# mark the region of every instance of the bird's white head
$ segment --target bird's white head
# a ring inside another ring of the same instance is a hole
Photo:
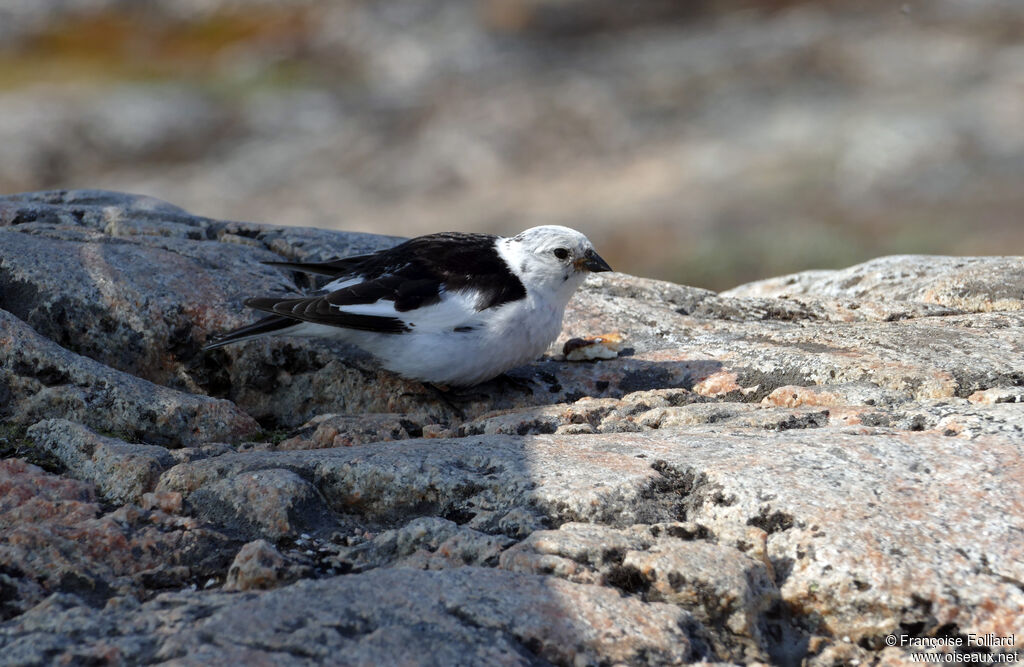
[[[528,291],[542,291],[562,294],[567,300],[590,272],[612,271],[611,267],[598,255],[585,235],[568,227],[550,225],[530,228],[513,237],[502,239],[498,244],[499,251],[512,269],[518,276]]]

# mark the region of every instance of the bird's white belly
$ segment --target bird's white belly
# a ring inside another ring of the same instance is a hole
[[[472,331],[464,332],[451,330],[426,333],[413,333],[351,341],[378,356],[384,367],[408,378],[457,386],[472,385],[494,377],[507,370],[534,360],[544,352],[560,331],[564,307],[557,304],[543,308],[528,302],[518,302],[493,312]]]

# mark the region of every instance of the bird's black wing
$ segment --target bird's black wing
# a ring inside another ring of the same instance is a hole
[[[294,298],[259,297],[245,300],[247,306],[282,317],[331,326],[393,334],[410,332],[421,322],[432,328],[459,327],[470,314],[525,297],[526,292],[522,283],[498,254],[495,247],[496,236],[482,234],[443,233],[418,237],[378,253],[317,263],[282,262],[277,265],[335,276],[336,280],[325,287],[323,295]],[[469,308],[451,298],[453,293],[470,293],[475,295]]]
[[[479,293],[477,310],[495,307],[526,297],[524,285],[497,252],[496,245],[498,239],[495,235],[448,232],[417,237],[395,247],[363,258],[359,264],[353,267],[353,272],[370,280],[394,277],[395,281],[388,280],[386,287],[395,290],[395,300],[398,311],[407,311],[439,300],[441,290],[450,292],[473,290]]]

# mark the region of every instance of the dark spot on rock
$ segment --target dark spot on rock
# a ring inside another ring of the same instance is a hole
[[[712,533],[704,526],[699,524],[689,525],[674,525],[667,527],[666,532],[669,536],[679,539],[688,540],[706,540],[712,538]]]
[[[792,572],[796,561],[792,558],[788,557],[770,558],[772,568],[775,572],[775,583],[780,588]]]
[[[852,276],[846,280],[841,283],[840,288],[843,289],[848,289],[858,284],[862,281],[863,277],[861,276]]]
[[[908,430],[917,432],[925,430],[927,425],[927,421],[925,415],[917,414],[911,417],[908,426]]]
[[[230,363],[226,352],[220,348],[212,351],[194,356],[185,366],[186,372],[198,386],[202,388],[208,395],[220,398],[226,397],[231,389],[232,382],[229,370]]]
[[[28,210],[19,210],[10,221],[11,226],[37,221],[38,217],[38,213],[36,211]]]
[[[198,343],[192,335],[193,327],[191,321],[186,321],[173,328],[169,331],[168,344],[169,351],[178,359],[189,359],[195,356],[200,351],[200,347]]]
[[[0,259],[0,309],[6,310],[20,319],[27,321],[32,308],[37,302],[39,295],[39,290],[32,284],[26,281],[14,279],[9,272],[4,270],[1,256]]]
[[[783,531],[792,528],[794,524],[794,519],[792,515],[777,510],[769,514],[768,508],[762,508],[758,516],[749,518],[746,524],[760,528],[769,534]]]
[[[105,581],[75,572],[66,572],[60,578],[56,585],[56,589],[62,592],[75,594],[91,606],[100,607],[113,595],[113,590]]]
[[[422,437],[423,433],[423,428],[422,424],[418,424],[407,419],[400,419],[399,423],[409,437],[414,438]]]
[[[734,505],[737,501],[737,497],[733,494],[726,495],[721,491],[716,491],[711,497],[711,502],[717,505],[726,507]]]
[[[865,426],[881,426],[886,427],[891,425],[891,420],[890,416],[883,413],[865,413],[860,416],[861,424]]]
[[[610,385],[609,381],[602,380],[595,382],[595,387],[597,391],[602,392],[606,391]]]
[[[602,551],[601,562],[605,564],[611,563],[619,565],[623,562],[625,555],[624,549],[618,548],[610,548]]]
[[[526,637],[522,643],[523,649],[533,656],[540,657],[544,652],[544,647],[543,643],[539,637]]]
[[[49,364],[43,364],[39,366],[35,366],[23,360],[16,360],[12,366],[13,372],[19,376],[32,378],[37,380],[46,387],[51,387],[70,383],[70,376],[63,370]]]
[[[557,427],[557,423],[544,420],[533,420],[520,424],[516,429],[517,435],[522,436],[534,434],[550,434],[554,433]]]
[[[18,590],[16,586],[5,578],[0,578],[0,622],[6,621],[19,615],[21,612],[17,603],[20,598]],[[7,574],[1,571],[0,574]]]
[[[771,424],[765,427],[770,430],[780,431],[796,429],[819,428],[827,426],[830,414],[828,410],[800,415],[789,415],[784,420]]]
[[[556,393],[562,390],[562,386],[555,375],[548,371],[539,371],[538,376],[543,382],[549,385],[548,389],[552,393]]]
[[[173,568],[155,568],[154,570],[146,571],[139,574],[139,581],[149,590],[154,592],[162,590],[170,590],[175,589],[180,590],[185,584],[185,580],[177,569]]]
[[[637,593],[646,593],[650,586],[650,583],[637,568],[630,566],[617,565],[610,568],[603,578],[603,583],[619,589],[626,593],[632,594]]]
[[[721,488],[708,483],[706,475],[698,474],[691,470],[680,470],[673,467],[663,460],[655,460],[650,467],[660,474],[640,491],[640,497],[648,503],[643,512],[643,523],[653,523],[659,521],[686,521],[691,508],[701,505],[708,495]]]
[[[336,623],[331,624],[329,629],[333,630],[336,634],[347,639],[351,639],[370,634],[377,629],[377,625],[370,622],[366,619],[360,619],[348,618]]]
[[[63,462],[47,450],[36,445],[34,441],[26,436],[26,427],[22,425],[6,424],[0,424],[0,459],[20,458],[53,474],[64,474],[67,469]],[[0,401],[0,414],[2,414],[3,406],[8,404],[4,401]],[[0,400],[3,396],[3,385],[0,383]],[[0,566],[0,575],[4,572]]]

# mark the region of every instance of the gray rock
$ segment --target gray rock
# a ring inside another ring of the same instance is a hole
[[[217,440],[237,441],[260,430],[256,422],[230,402],[173,390],[124,373],[72,352],[41,336],[20,320],[0,309],[0,361],[0,417],[17,424],[31,424],[51,416],[74,420],[96,430],[123,434],[130,439],[175,447]]]
[[[96,501],[95,486],[83,482],[61,478],[14,458],[0,460],[0,485],[3,500],[0,504],[0,562],[3,566],[0,588],[4,595],[0,608],[0,622],[15,618],[53,593],[68,593],[96,607],[116,598],[149,597],[154,591],[182,588],[195,581],[221,576],[231,559],[232,543],[223,534],[200,525],[194,519],[171,515],[158,510],[145,511],[129,504],[111,512],[104,512]]]
[[[87,662],[115,652],[124,662],[379,661],[384,654],[466,662],[658,664],[701,659],[812,665],[905,659],[903,649],[885,647],[887,633],[1024,635],[1020,617],[1024,426],[1019,261],[1013,258],[885,258],[835,274],[797,275],[788,285],[721,294],[618,274],[594,276],[571,303],[562,333],[545,358],[470,391],[443,392],[395,378],[358,351],[311,341],[257,341],[205,357],[192,353],[214,328],[244,322],[240,297],[275,284],[291,291],[310,286],[306,277],[268,271],[258,263],[265,257],[321,258],[395,241],[209,220],[153,200],[83,190],[0,197],[2,255],[0,325],[0,446],[5,456],[31,456],[74,481],[7,459],[0,468],[1,646],[17,660]],[[564,339],[615,331],[627,347],[616,359],[569,363],[560,353]],[[96,503],[97,492],[113,503],[132,501],[109,513]],[[222,583],[247,592],[228,595],[212,590]],[[195,310],[195,303],[216,304],[216,313]],[[190,588],[151,600],[159,590]]]
[[[1024,306],[1024,261],[1019,257],[959,257],[904,255],[880,258],[842,270],[804,272],[752,283],[723,292],[723,296],[784,298],[809,297],[877,302],[914,302],[937,305],[963,312],[986,312],[1021,310]]]
[[[1019,403],[1024,402],[1024,387],[994,387],[976,392],[967,398],[972,402],[985,404],[1000,403]]]
[[[404,567],[416,569],[443,569],[473,565],[494,567],[501,552],[514,543],[513,539],[498,535],[488,535],[444,519],[433,517],[420,517],[399,528],[382,532],[371,540],[356,546],[340,549],[332,558],[335,566],[344,571],[363,571],[379,567]]]
[[[0,196],[0,226],[35,235],[56,238],[84,239],[89,231],[101,234],[94,239],[118,239],[155,247],[164,247],[168,239],[199,241],[222,241],[237,246],[243,238],[252,240],[251,248],[261,248],[293,259],[306,258],[312,261],[340,256],[362,254],[395,245],[400,239],[375,234],[338,232],[315,228],[285,227],[213,219],[194,215],[172,204],[152,197],[100,190],[53,190]],[[200,245],[184,246],[202,257]],[[216,246],[226,253],[231,253],[233,248]],[[223,262],[213,262],[208,268],[215,268]]]
[[[181,492],[188,502],[196,494],[206,495],[224,487],[225,480],[246,479],[269,470],[290,470],[303,479],[310,480],[334,512],[382,526],[398,525],[420,516],[458,517],[459,522],[486,532],[498,532],[506,514],[516,511],[533,518],[527,526],[513,525],[512,536],[523,537],[544,521],[587,520],[626,525],[647,520],[672,519],[671,511],[642,493],[643,486],[659,476],[650,469],[650,462],[639,459],[617,462],[616,476],[610,477],[601,455],[563,458],[566,447],[574,447],[572,439],[524,439],[511,436],[479,436],[445,440],[411,440],[324,450],[240,453],[180,464],[162,474],[158,490]],[[280,502],[297,503],[304,490],[293,496],[283,496]]]
[[[687,630],[699,627],[684,611],[670,605],[621,597],[616,591],[549,578],[470,567],[438,572],[392,569],[294,584],[274,591],[236,595],[211,593],[199,599],[187,593],[163,595],[126,613],[113,610],[87,611],[67,598],[51,599],[0,629],[0,642],[8,659],[21,664],[54,659],[83,661],[116,651],[120,659],[132,663],[173,660],[178,664],[377,664],[386,655],[387,661],[414,664],[517,665],[591,663],[606,660],[621,664],[683,664],[702,656],[700,643],[691,643]]]
[[[500,567],[513,571],[550,574],[583,583],[599,583],[642,595],[644,599],[669,602],[682,606],[708,627],[724,627],[725,633],[714,638],[717,655],[742,663],[767,659],[775,643],[767,638],[766,632],[780,632],[766,617],[779,600],[770,563],[751,558],[734,548],[705,541],[710,535],[705,527],[695,524],[660,524],[617,529],[590,524],[566,523],[556,531],[538,531],[501,554]]]
[[[385,379],[374,394],[364,391],[367,375],[380,374],[364,355],[355,354],[356,363],[339,367],[337,350],[322,346],[270,344],[269,363],[266,345],[210,354],[199,350],[211,334],[253,321],[254,317],[240,302],[256,293],[286,293],[298,289],[292,274],[263,265],[262,261],[285,258],[317,259],[372,251],[394,244],[398,240],[364,234],[340,235],[324,231],[223,222],[194,216],[159,200],[98,191],[56,191],[0,197],[0,244],[6,249],[0,261],[0,307],[23,319],[38,332],[69,349],[130,374],[185,391],[229,397],[254,416],[294,426],[333,405],[336,411],[376,409],[404,391]],[[252,241],[247,245],[237,243],[238,238]]]
[[[271,544],[264,540],[260,539],[244,545],[239,551],[228,570],[224,590],[235,591],[261,590],[279,587],[298,578],[303,572],[301,568],[290,562]]]
[[[423,415],[389,414],[335,415],[324,414],[314,418],[292,433],[288,439],[276,444],[271,444],[268,448],[281,450],[341,447],[374,442],[401,440],[422,435],[423,423]]]
[[[892,433],[835,427],[778,433],[725,426],[629,434],[581,436],[478,436],[439,441],[421,440],[314,451],[238,454],[181,465],[166,472],[159,485],[188,494],[240,472],[286,466],[313,480],[335,511],[371,521],[398,521],[415,516],[459,515],[468,527],[496,531],[505,512],[526,510],[533,517],[528,532],[547,522],[586,521],[614,526],[684,520],[702,523],[723,545],[750,550],[750,526],[767,532],[766,557],[773,567],[782,600],[816,631],[848,636],[873,644],[903,623],[934,627],[950,622],[977,634],[1016,627],[1020,591],[1006,582],[1020,579],[1016,516],[1004,513],[1024,492],[1014,462],[1020,458],[1020,440],[952,438],[930,433]],[[978,485],[962,485],[963,479],[978,479]]]
[[[168,449],[159,446],[131,444],[115,438],[101,436],[78,424],[66,420],[52,419],[40,422],[28,429],[27,434],[38,445],[51,452],[68,468],[70,475],[76,479],[95,483],[100,493],[107,501],[120,504],[140,502],[144,494],[152,490],[162,472],[176,464]]]
[[[244,472],[224,477],[185,496],[185,508],[201,519],[247,538],[261,537],[273,540],[297,535],[304,531],[324,529],[334,524],[321,495],[310,483],[290,470],[271,468]]]
[[[828,317],[786,312],[778,318],[761,316],[759,306],[748,312],[749,299],[732,298],[735,305],[724,317],[714,308],[695,314],[678,305],[679,301],[651,296],[604,296],[603,290],[608,281],[631,282],[634,278],[601,275],[586,285],[570,304],[560,343],[578,331],[623,333],[634,354],[609,361],[559,366],[555,361],[535,365],[537,374],[550,372],[564,388],[570,386],[588,396],[624,394],[632,390],[682,386],[706,397],[736,401],[758,401],[783,385],[871,384],[904,400],[967,396],[992,386],[1016,386],[1021,380],[1017,365],[1006,362],[1020,356],[1016,333],[1024,322],[1024,314],[1009,301],[1004,302],[1009,310],[961,314],[940,314],[920,317],[912,312],[893,317],[846,320],[841,313]],[[827,301],[806,300],[825,308]],[[927,276],[920,280],[920,290],[929,282]],[[977,299],[991,299],[978,292]]]

